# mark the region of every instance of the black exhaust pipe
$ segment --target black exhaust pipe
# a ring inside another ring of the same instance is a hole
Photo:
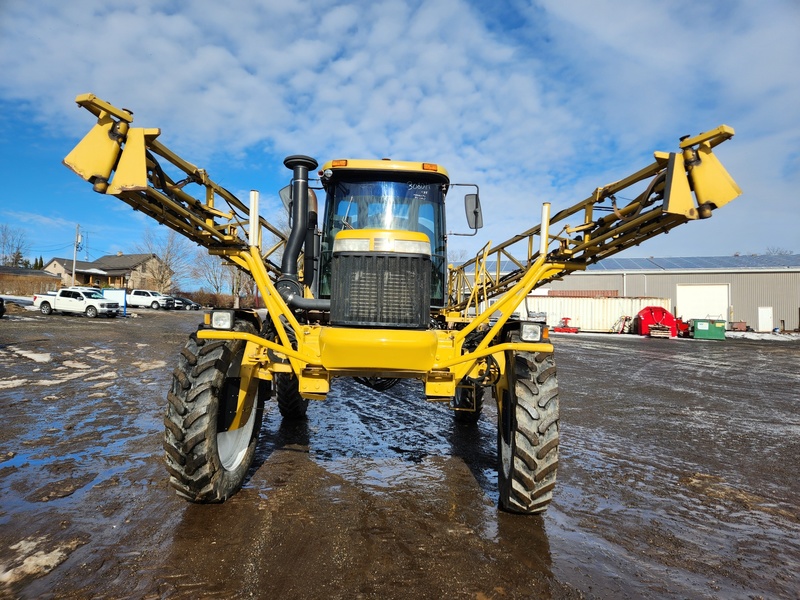
[[[308,172],[319,167],[316,159],[303,155],[291,155],[284,160],[285,167],[293,170],[292,191],[292,229],[283,256],[281,268],[282,273],[276,283],[277,290],[291,307],[306,310],[326,311],[330,309],[330,300],[303,298],[303,288],[298,276],[298,259],[305,243],[306,246],[306,260],[304,265],[306,286],[313,282],[315,266],[319,251],[317,246],[318,242],[314,233],[317,223],[317,204],[315,195],[311,204],[309,200]]]
[[[308,172],[318,167],[317,161],[309,156],[301,155],[291,155],[284,160],[284,165],[293,171],[292,190],[292,229],[283,254],[281,269],[283,277],[298,280],[298,269],[297,262],[306,238],[306,234],[308,223]]]

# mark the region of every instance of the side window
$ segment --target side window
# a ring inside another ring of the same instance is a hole
[[[425,203],[420,206],[418,220],[419,222],[418,231],[426,234],[431,241],[432,251],[434,251],[436,243],[434,214],[433,205],[430,203]]]

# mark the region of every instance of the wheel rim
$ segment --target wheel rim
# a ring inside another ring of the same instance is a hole
[[[217,444],[220,461],[224,469],[230,471],[236,469],[242,461],[247,451],[251,437],[256,413],[255,406],[252,406],[248,420],[244,426],[231,431],[221,432],[217,434]]]
[[[511,443],[511,412],[513,408],[510,401],[510,394],[507,392],[503,394],[503,400],[500,418],[500,442],[499,447],[503,474],[509,479],[511,473],[513,457]]]
[[[256,416],[256,403],[254,398],[251,404],[250,413],[247,420],[243,426],[233,430],[223,431],[218,431],[216,438],[217,442],[217,449],[220,461],[224,469],[229,471],[234,470],[240,465],[249,447]],[[220,398],[221,403],[231,396],[224,390],[234,381],[238,382],[241,363],[244,353],[244,343],[240,349],[232,358]],[[225,406],[220,405],[218,410],[224,410]],[[236,390],[239,387],[237,383]]]

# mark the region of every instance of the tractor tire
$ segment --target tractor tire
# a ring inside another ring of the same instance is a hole
[[[277,401],[280,413],[284,419],[293,420],[298,420],[305,419],[307,411],[308,401],[301,396],[299,392],[299,383],[297,378],[294,374],[282,373],[275,374]]]
[[[462,409],[454,411],[454,419],[457,423],[461,423],[467,425],[475,425],[479,421],[483,405],[484,388],[478,387],[476,388],[464,388],[458,389],[454,405],[456,409]]]
[[[508,351],[506,355],[508,389],[503,389],[498,407],[498,483],[500,508],[505,511],[524,514],[535,514],[544,512],[551,501],[557,473],[559,436],[559,405],[557,375],[554,358],[551,353],[540,353],[536,354]]]
[[[228,429],[235,410],[239,385],[239,369],[246,345],[243,340],[201,340],[194,333],[183,349],[174,373],[165,418],[165,434],[164,443],[166,467],[170,475],[170,483],[183,498],[196,503],[214,503],[226,501],[241,488],[253,460],[262,420],[264,396],[269,396],[269,386],[260,381],[251,386],[250,413],[242,417],[245,425],[232,431]],[[237,321],[233,329],[255,334],[255,329],[247,322]]]
[[[51,305],[47,302],[42,302],[40,305],[40,312],[44,315],[50,315],[53,311]]]
[[[88,306],[85,311],[85,313],[86,317],[91,318],[96,318],[98,314],[97,308],[93,306]]]

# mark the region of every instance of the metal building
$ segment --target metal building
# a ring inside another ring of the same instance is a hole
[[[730,324],[744,324],[756,331],[787,330],[800,330],[800,255],[753,255],[745,256],[675,258],[609,258],[588,267],[587,271],[575,273],[559,281],[552,282],[544,287],[553,290],[610,290],[624,297],[649,297],[670,298],[673,314],[684,319],[724,319]]]

